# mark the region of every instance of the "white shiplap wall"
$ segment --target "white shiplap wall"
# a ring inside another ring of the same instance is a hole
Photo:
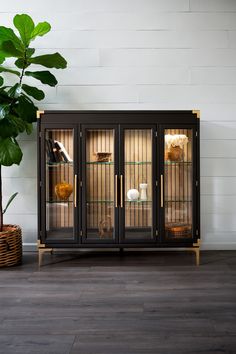
[[[55,71],[60,83],[57,88],[46,88],[47,98],[39,107],[44,109],[201,109],[201,199],[202,221],[201,231],[204,249],[229,249],[236,248],[236,73],[236,0],[72,0],[68,2],[61,0],[53,1],[11,0],[0,3],[0,23],[9,26],[15,13],[30,13],[36,21],[48,20],[53,28],[52,32],[44,38],[34,41],[39,53],[43,53],[58,50],[68,59],[68,70]],[[13,222],[22,225],[24,232],[24,244],[35,244],[37,231],[36,180],[36,134],[30,137],[22,136],[21,140],[24,156],[21,167],[4,168],[4,193],[7,198],[13,191],[19,191],[19,195],[5,218],[5,222]]]

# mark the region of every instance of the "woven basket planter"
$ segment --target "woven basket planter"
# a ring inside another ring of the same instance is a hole
[[[0,234],[0,267],[5,267],[17,265],[21,263],[22,261],[22,240],[21,229],[19,226],[15,225],[4,225],[3,230]]]

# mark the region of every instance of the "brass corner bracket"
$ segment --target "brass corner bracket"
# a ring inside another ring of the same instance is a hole
[[[193,243],[193,247],[200,247],[201,242],[202,241],[198,238],[196,243]]]
[[[36,113],[37,120],[38,119],[40,119],[42,114],[44,114],[44,111],[38,110]]]
[[[40,239],[39,241],[38,239],[37,244],[38,249],[41,248],[45,248],[45,244],[41,243]]]
[[[197,115],[197,118],[200,119],[200,110],[192,110],[192,113]]]

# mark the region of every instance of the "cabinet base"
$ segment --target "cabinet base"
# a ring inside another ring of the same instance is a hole
[[[176,251],[182,251],[193,252],[195,253],[196,265],[197,266],[201,265],[200,264],[200,248],[199,246],[195,246],[193,247],[186,248],[182,248],[180,249],[176,248]],[[52,256],[53,252],[53,248],[39,247],[38,248],[38,263],[39,269],[42,265],[44,252],[45,253],[51,253]],[[121,253],[123,253],[123,248],[120,248]],[[158,251],[160,251],[163,249],[159,248]],[[169,250],[172,251],[173,251],[173,249]],[[166,251],[166,248],[165,249]]]

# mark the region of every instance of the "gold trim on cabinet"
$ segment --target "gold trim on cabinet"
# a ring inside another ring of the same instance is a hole
[[[163,175],[161,175],[161,182],[160,180],[161,184],[161,207],[165,206],[164,205],[164,197],[163,192],[164,194],[163,185]]]
[[[197,115],[197,118],[200,119],[200,110],[192,110],[192,113]]]
[[[120,206],[122,209],[124,205],[122,204],[124,204],[123,201],[123,175],[120,175]]]
[[[74,177],[74,206],[76,209],[77,205],[77,174],[75,174]]]
[[[39,240],[37,240],[37,247],[40,248],[45,248],[45,244],[41,243],[41,241]]]
[[[40,119],[42,114],[44,114],[44,111],[40,110],[39,109],[36,113],[37,120],[38,119]]]
[[[200,238],[199,240],[198,238],[196,243],[193,243],[193,246],[196,247],[200,247],[201,242]]]
[[[52,256],[53,251],[53,248],[39,248],[38,251],[38,264],[39,268],[41,267],[44,253],[49,252],[50,252]]]

